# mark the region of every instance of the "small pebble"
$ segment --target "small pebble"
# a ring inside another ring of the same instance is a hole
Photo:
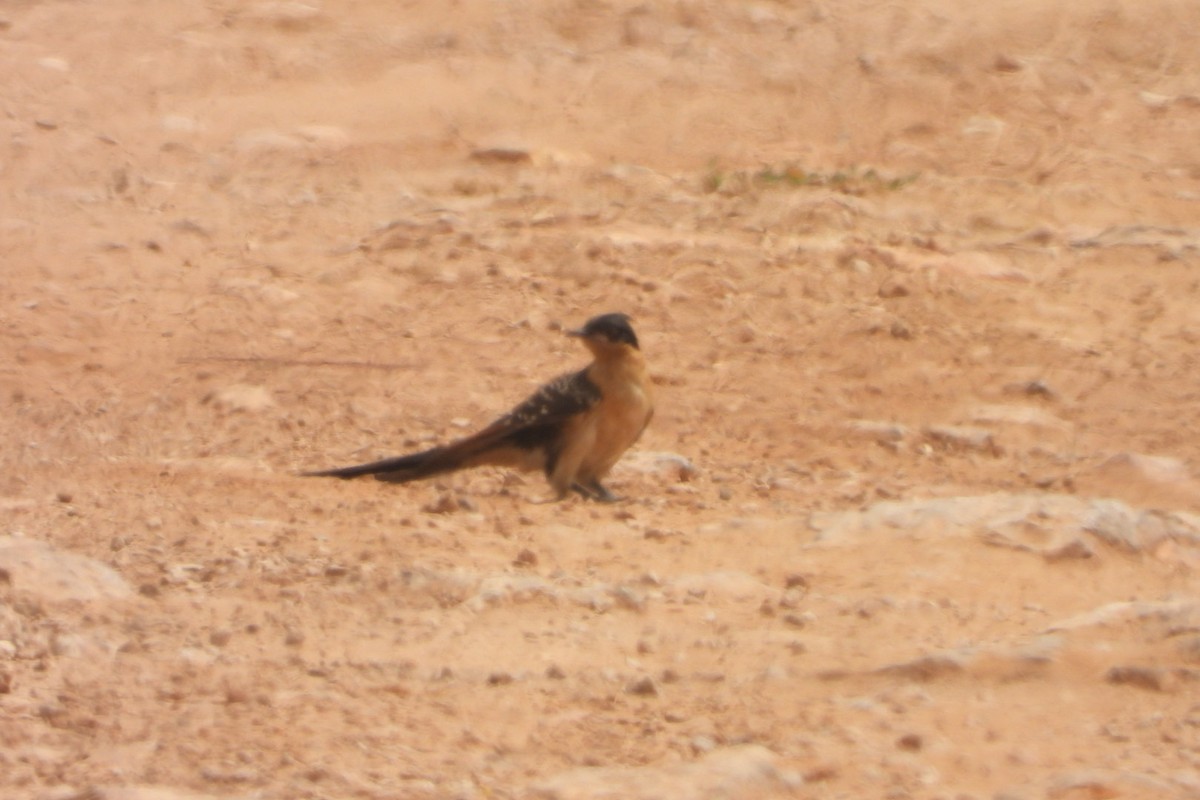
[[[1151,667],[1133,666],[1119,666],[1109,669],[1105,676],[1107,682],[1118,685],[1126,685],[1156,691],[1164,691],[1168,688],[1169,676],[1165,670]]]
[[[807,589],[809,585],[808,579],[804,575],[797,573],[790,573],[785,577],[784,584],[786,589],[801,588]]]
[[[529,163],[532,159],[530,152],[523,148],[511,147],[496,147],[476,149],[470,155],[471,159],[483,163],[506,164],[514,164]]]

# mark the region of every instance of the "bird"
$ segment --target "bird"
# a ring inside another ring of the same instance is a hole
[[[615,311],[590,318],[580,329],[566,331],[567,335],[578,338],[594,358],[585,368],[550,380],[507,413],[472,435],[431,449],[353,466],[307,472],[303,476],[349,479],[372,474],[377,480],[404,483],[474,467],[489,465],[543,472],[554,494],[551,500],[562,500],[573,492],[593,501],[612,502],[620,499],[601,482],[626,451],[638,441],[655,413],[647,367],[629,316]]]

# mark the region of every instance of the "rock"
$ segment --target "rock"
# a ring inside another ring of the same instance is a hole
[[[1193,635],[1185,637],[1179,641],[1176,648],[1179,655],[1184,661],[1200,664],[1200,635]]]
[[[99,796],[106,800],[217,800],[215,795],[197,793],[186,790],[167,787],[147,786],[121,786],[119,787],[106,787],[100,790]],[[91,794],[83,795],[90,798]],[[224,793],[222,796],[229,797]]]
[[[535,552],[528,548],[523,548],[516,556],[513,561],[513,566],[520,567],[535,567],[538,563],[538,558]]]
[[[235,384],[209,394],[202,398],[202,402],[211,402],[216,406],[225,410],[235,412],[260,412],[275,405],[274,401],[269,390],[262,386],[257,386],[242,384]]]
[[[998,455],[1002,452],[995,442],[991,431],[980,427],[962,426],[939,425],[926,427],[923,431],[925,437],[933,443],[953,449],[978,451]]]
[[[1053,799],[1074,800],[1078,798],[1168,797],[1179,796],[1172,784],[1162,778],[1123,770],[1103,770],[1097,769],[1062,774],[1052,779],[1046,790],[1046,796]]]
[[[554,601],[560,596],[559,589],[545,579],[535,575],[502,575],[484,579],[480,582],[476,594],[466,601],[466,605],[473,610],[477,611],[507,603],[528,602],[538,598],[546,598]]]
[[[1139,552],[1141,544],[1135,511],[1122,502],[1114,500],[1095,500],[1081,527],[1085,530],[1095,535],[1105,543],[1133,553]]]
[[[1127,490],[1133,486],[1152,493],[1178,494],[1188,499],[1200,498],[1200,483],[1191,474],[1186,464],[1178,458],[1125,452],[1111,456],[1095,469],[1094,475],[1104,481],[1121,486]]]
[[[1081,512],[1085,505],[1075,497],[1061,498],[1045,495],[1014,495],[999,493],[988,495],[878,502],[861,511],[815,512],[808,517],[808,527],[818,532],[818,542],[851,544],[877,538],[883,531],[933,531],[965,535],[982,530],[1005,530],[1013,526],[1025,526],[1030,519],[1045,519]]]
[[[1033,380],[1009,384],[1004,387],[1005,392],[1011,394],[1020,394],[1035,397],[1040,397],[1050,399],[1056,398],[1058,393],[1051,388],[1046,382],[1040,379]]]
[[[603,583],[598,583],[580,587],[560,586],[538,575],[526,574],[513,575],[504,574],[487,577],[479,581],[475,594],[464,601],[467,607],[475,612],[506,604],[516,604],[543,601],[555,603],[565,600],[598,612],[604,612],[616,607],[637,611],[644,611],[646,600],[643,594],[633,587]]]
[[[894,445],[906,439],[911,433],[910,429],[901,424],[881,421],[857,420],[847,424],[850,431],[860,437],[886,445]]]
[[[817,533],[818,544],[837,545],[875,541],[884,532],[915,532],[978,536],[986,543],[1044,555],[1051,560],[1086,558],[1097,551],[1082,536],[1089,534],[1106,544],[1128,552],[1152,552],[1166,541],[1200,548],[1200,516],[1179,512],[1137,510],[1119,501],[1107,499],[1089,500],[1070,495],[997,493],[988,495],[878,502],[860,511],[814,512],[807,519],[808,526]]]
[[[1137,510],[1118,500],[1098,499],[1090,502],[1080,526],[1107,544],[1131,552],[1153,552],[1164,542],[1169,541],[1194,547],[1200,546],[1200,516],[1183,512],[1173,512],[1157,510]]]
[[[64,59],[57,57],[52,57],[49,56],[38,59],[37,64],[44,69],[57,72],[66,72],[70,71],[70,63]]]
[[[648,540],[661,541],[665,541],[677,537],[681,537],[684,535],[682,531],[675,529],[665,529],[654,527],[646,529],[643,533],[643,538]]]
[[[978,252],[967,252],[929,258],[926,263],[939,271],[958,274],[969,277],[1023,283],[1032,283],[1029,275],[1014,267],[1006,261],[996,256]]]
[[[967,660],[964,654],[939,654],[922,657],[911,661],[885,666],[875,671],[879,673],[924,682],[959,674],[965,671]]]
[[[82,659],[95,663],[115,653],[117,649],[115,645],[94,635],[64,632],[60,632],[54,634],[50,642],[50,652],[59,657]]]
[[[350,142],[350,136],[346,130],[340,127],[324,125],[305,125],[297,128],[295,132],[308,143],[319,146],[328,150],[339,150],[345,148]]]
[[[801,573],[790,573],[785,576],[784,581],[785,589],[802,589],[807,590],[810,585],[808,577]]]
[[[910,660],[862,670],[827,670],[817,673],[821,680],[838,681],[854,677],[863,678],[870,677],[892,679],[898,678],[917,683],[923,683],[952,678],[963,675],[978,679],[1006,681],[1017,679],[1025,679],[1042,671],[1053,662],[1056,654],[1062,649],[1063,643],[1058,636],[1042,636],[1031,642],[1018,646],[994,645],[976,648],[962,648],[932,653]],[[928,697],[922,690],[912,687],[924,698],[922,702],[928,702]]]
[[[470,155],[471,160],[483,163],[500,164],[526,164],[532,162],[532,154],[528,148],[516,146],[495,146],[481,148],[473,150]]]
[[[1170,685],[1172,676],[1167,670],[1155,667],[1133,666],[1117,666],[1109,669],[1105,675],[1105,680],[1110,683],[1121,685],[1127,685],[1157,691],[1167,691]]]
[[[997,71],[1007,73],[1016,72],[1022,70],[1022,65],[1020,61],[1006,54],[997,54],[992,64],[992,68]]]
[[[961,127],[962,134],[968,136],[983,136],[992,137],[1001,135],[1007,126],[1005,121],[993,116],[983,115],[974,115],[966,120]]]
[[[451,514],[459,511],[470,510],[468,499],[448,491],[439,492],[436,499],[422,506],[422,512],[433,514]]]
[[[1051,413],[1035,406],[1012,404],[987,404],[976,407],[969,412],[970,419],[975,423],[988,424],[1009,424],[1056,430],[1066,430],[1070,427],[1068,423]]]
[[[1175,100],[1175,96],[1156,93],[1144,90],[1138,92],[1139,100],[1148,107],[1155,110],[1161,110],[1166,108],[1172,104]]]
[[[698,475],[699,471],[691,461],[682,455],[668,452],[636,451],[621,461],[622,466],[644,474],[653,474],[674,479],[680,482],[686,482]]]
[[[0,573],[6,574],[13,589],[31,594],[48,601],[122,599],[133,596],[133,590],[118,573],[100,562],[84,556],[58,550],[43,542],[22,537],[6,536],[0,538]]]
[[[1200,600],[1158,601],[1115,602],[1052,624],[1044,632],[1069,631],[1086,627],[1107,626],[1134,622],[1145,625],[1153,624],[1159,628],[1163,636],[1172,636],[1183,630],[1200,629]]]
[[[199,127],[195,118],[173,114],[164,116],[160,120],[160,125],[163,130],[174,133],[194,133]]]
[[[244,18],[252,22],[288,31],[301,31],[309,29],[319,23],[323,15],[319,6],[296,2],[265,2],[254,5],[245,13]]]
[[[1160,481],[1171,482],[1190,479],[1190,473],[1185,463],[1179,459],[1171,457],[1157,456],[1135,453],[1122,453],[1111,457],[1106,463],[1114,465],[1127,465],[1148,478]]]
[[[659,692],[657,685],[653,679],[648,676],[646,676],[629,683],[625,688],[626,693],[638,696],[657,696]]]
[[[232,784],[252,783],[259,779],[259,773],[251,769],[233,769],[222,767],[206,766],[201,768],[200,775],[203,779],[211,783]]]
[[[776,755],[760,745],[743,745],[735,747],[715,749],[695,761],[687,763],[636,767],[586,768],[563,773],[530,786],[530,796],[547,800],[695,800],[699,798],[715,798],[733,800],[783,795],[801,783],[800,777],[783,774],[776,766]]]
[[[1090,559],[1096,555],[1095,550],[1083,539],[1075,538],[1067,541],[1060,545],[1044,549],[1042,553],[1043,557],[1049,562]]]
[[[304,147],[303,139],[273,130],[258,130],[248,132],[238,137],[234,143],[234,147],[238,152],[246,154],[255,154],[271,152],[286,152],[297,151]]]
[[[701,597],[712,594],[735,599],[747,599],[773,595],[770,587],[746,573],[738,571],[721,571],[717,572],[695,574],[682,576],[671,582],[670,586],[685,594],[696,597]]]
[[[644,593],[632,587],[625,585],[618,585],[609,589],[608,593],[618,607],[638,612],[644,612],[647,604],[647,599]]]

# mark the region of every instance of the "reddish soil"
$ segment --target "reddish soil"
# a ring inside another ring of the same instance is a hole
[[[26,537],[112,567],[130,592],[95,598],[0,571],[0,795],[16,798],[800,797],[1057,798],[1200,796],[1200,538],[1200,362],[1200,48],[1200,5],[1188,2],[1004,2],[968,11],[961,2],[599,2],[89,3],[16,0],[0,7],[0,504],[3,535]],[[486,469],[406,486],[296,478],[296,471],[353,463],[460,436],[512,406],[545,379],[583,364],[586,354],[561,329],[615,309],[632,315],[656,381],[657,417],[610,481],[622,503],[546,503],[542,478]],[[1124,546],[1062,516],[1024,517],[1021,543],[996,540],[991,522],[910,522],[827,537],[828,512],[867,512],[881,504],[970,497],[985,512],[997,496],[1116,501],[1166,528]],[[707,783],[685,769],[748,744],[766,748],[764,774]],[[1059,625],[1113,603],[1139,603],[1094,624]]]

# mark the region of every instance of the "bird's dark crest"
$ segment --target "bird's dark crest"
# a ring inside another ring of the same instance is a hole
[[[579,332],[582,336],[587,337],[600,336],[614,343],[626,343],[639,350],[639,343],[628,315],[618,312],[614,312],[597,316],[588,320]]]

